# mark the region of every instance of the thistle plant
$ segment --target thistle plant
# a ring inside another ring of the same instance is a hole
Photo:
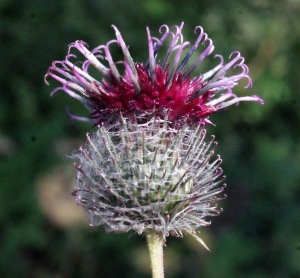
[[[226,110],[229,106],[244,101],[264,102],[257,96],[238,97],[231,92],[241,79],[247,79],[246,89],[252,85],[244,59],[237,50],[232,52],[226,64],[221,55],[214,55],[220,61],[214,68],[201,75],[191,77],[194,71],[207,56],[211,55],[214,49],[213,43],[200,26],[195,27],[196,41],[192,44],[184,40],[182,33],[183,24],[169,28],[166,24],[160,27],[161,38],[153,37],[147,27],[148,49],[148,59],[146,63],[134,62],[118,29],[112,25],[117,38],[90,51],[84,41],[77,41],[69,45],[68,53],[64,61],[54,61],[46,74],[45,81],[49,76],[62,84],[51,93],[61,90],[82,103],[89,111],[88,117],[81,117],[68,112],[71,118],[76,120],[87,121],[97,127],[97,131],[86,135],[87,141],[72,157],[78,161],[75,165],[78,171],[76,186],[73,193],[79,206],[83,207],[89,217],[91,225],[103,227],[107,232],[119,233],[133,231],[146,237],[150,255],[153,278],[163,278],[163,247],[168,236],[182,237],[186,233],[208,248],[199,235],[198,227],[210,225],[209,217],[218,215],[221,211],[216,202],[225,196],[221,194],[224,189],[220,156],[213,155],[217,145],[213,138],[206,141],[206,126],[211,123],[208,117],[218,111]],[[121,49],[125,60],[114,62],[110,50],[111,44],[115,44]],[[102,75],[101,80],[92,77],[88,71],[91,65]],[[85,59],[79,67],[74,50],[82,54]],[[158,53],[163,45],[167,46],[165,55],[159,58]],[[228,69],[233,69],[238,72],[228,76]],[[204,49],[199,52],[199,45]]]

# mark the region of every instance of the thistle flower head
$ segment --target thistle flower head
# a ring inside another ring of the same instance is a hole
[[[184,233],[189,233],[205,246],[202,240],[196,236],[196,228],[210,224],[206,217],[218,215],[220,211],[215,202],[223,197],[218,195],[224,189],[218,185],[223,182],[220,156],[212,160],[215,145],[213,138],[209,143],[205,142],[205,124],[210,123],[208,116],[241,101],[251,101],[264,102],[257,96],[236,97],[231,90],[243,78],[247,80],[247,88],[253,83],[248,75],[248,68],[239,52],[234,50],[229,57],[229,62],[225,63],[222,55],[215,55],[219,60],[219,64],[202,75],[192,77],[193,72],[214,49],[213,43],[200,26],[195,27],[196,40],[192,45],[183,39],[182,30],[183,24],[169,28],[166,24],[160,27],[161,38],[152,37],[147,27],[149,55],[147,63],[135,63],[118,29],[113,25],[117,38],[90,51],[86,43],[80,41],[70,44],[66,60],[53,62],[45,77],[51,77],[63,84],[51,93],[62,90],[85,105],[91,111],[88,119],[69,114],[73,118],[79,120],[87,120],[98,126],[97,132],[87,136],[87,142],[73,157],[79,161],[76,187],[73,193],[76,197],[77,203],[84,208],[90,218],[91,225],[99,225],[110,231],[118,232],[135,231],[141,235],[151,229],[162,234],[165,239],[167,235],[180,236]],[[125,61],[117,62],[113,60],[110,50],[112,44],[118,45],[123,53]],[[80,52],[86,59],[80,67],[72,60],[77,57],[73,53],[74,49]],[[92,65],[103,75],[101,80],[96,79],[89,74],[88,69]],[[163,59],[157,60],[158,51],[169,40],[166,53]],[[232,68],[238,72],[230,77],[227,71]],[[199,45],[203,47],[202,52],[198,52]],[[120,64],[125,67],[120,72]],[[189,61],[195,56],[194,62]]]
[[[146,63],[134,63],[126,45],[117,27],[113,26],[116,34],[116,39],[110,41],[105,45],[100,45],[90,52],[86,43],[79,40],[69,45],[69,49],[65,60],[53,62],[44,79],[50,76],[60,82],[62,86],[54,90],[52,94],[59,90],[63,90],[72,97],[80,101],[91,110],[90,117],[86,118],[70,115],[74,119],[91,121],[95,124],[114,122],[121,112],[125,117],[136,117],[147,114],[149,119],[154,116],[164,119],[166,110],[170,110],[168,120],[174,123],[182,118],[186,118],[189,124],[207,122],[209,115],[226,108],[241,101],[253,101],[264,102],[257,96],[236,97],[232,92],[232,88],[237,85],[240,79],[247,79],[246,87],[250,87],[252,83],[251,79],[248,75],[248,68],[239,52],[234,50],[229,57],[229,62],[225,63],[222,55],[215,55],[219,60],[219,64],[205,73],[198,76],[192,77],[193,72],[207,56],[211,55],[214,49],[213,43],[201,26],[197,26],[194,31],[197,36],[196,41],[192,44],[184,40],[182,32],[183,24],[170,28],[166,25],[162,25],[159,31],[163,35],[159,38],[152,37],[148,28],[147,29],[149,56]],[[111,44],[117,44],[122,50],[124,57],[124,61],[118,62],[114,61],[110,52]],[[80,68],[76,62],[70,61],[77,56],[72,53],[73,49],[79,51],[86,59]],[[161,47],[165,44],[168,39],[170,41],[165,56],[161,61],[157,61],[157,55]],[[102,76],[102,80],[97,80],[89,74],[88,70],[91,65],[95,67]],[[231,68],[237,69],[237,74],[228,77],[227,72]],[[123,75],[118,68],[119,63],[124,65]],[[204,50],[199,55],[198,51],[200,44]],[[190,59],[195,56],[194,62],[190,63]]]

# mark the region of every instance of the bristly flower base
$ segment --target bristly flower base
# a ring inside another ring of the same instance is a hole
[[[215,147],[214,138],[207,144],[204,140],[206,132],[202,124],[193,129],[183,123],[180,130],[173,128],[167,117],[163,120],[156,118],[139,125],[134,119],[126,119],[121,116],[120,120],[111,130],[99,125],[97,132],[91,135],[87,135],[87,143],[73,157],[81,162],[75,167],[78,169],[77,184],[73,193],[76,197],[77,203],[84,208],[90,218],[91,225],[103,226],[107,232],[126,232],[132,230],[140,234],[150,229],[163,234],[164,238],[169,235],[180,237],[184,233],[195,234],[198,227],[210,225],[206,217],[219,215],[220,211],[215,203],[220,197],[215,196],[223,191],[223,187],[217,187],[225,179],[218,179],[222,173],[220,157],[211,162]]]

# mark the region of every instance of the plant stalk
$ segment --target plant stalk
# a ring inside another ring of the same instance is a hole
[[[147,230],[146,235],[148,247],[150,257],[152,273],[152,278],[164,278],[163,259],[163,241],[164,243],[163,234],[161,233],[156,232],[153,230]]]

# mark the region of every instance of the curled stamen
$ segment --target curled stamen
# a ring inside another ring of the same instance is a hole
[[[170,44],[166,54],[161,64],[163,72],[164,71],[165,71],[168,65],[169,60],[172,53],[174,51],[176,47],[176,45],[181,35],[182,34],[177,33],[172,40]]]
[[[201,53],[197,59],[193,64],[183,75],[183,79],[187,78],[195,69],[201,63],[204,58],[208,56],[213,52],[214,48],[214,46],[212,40],[208,38],[206,33],[203,33],[203,35],[205,38],[202,44],[203,45],[207,44],[206,43],[206,42],[210,42],[209,43],[206,49]]]
[[[105,54],[106,60],[108,61],[110,69],[113,75],[118,83],[120,82],[120,78],[121,76],[116,67],[115,63],[112,58],[109,48],[110,45],[115,43],[118,44],[118,41],[116,40],[111,40],[104,46],[103,47]]]
[[[264,101],[259,97],[255,95],[252,96],[240,97],[232,99],[232,100],[226,102],[222,102],[221,106],[220,104],[220,109],[221,109],[225,108],[234,104],[238,104],[241,101],[256,101],[260,103],[260,104],[264,104]]]
[[[169,31],[169,27],[167,25],[163,25],[159,28],[159,32],[162,33],[162,28],[165,28],[166,30],[164,34],[161,38],[162,39],[155,38],[151,38],[150,33],[150,31],[148,27],[146,28],[148,37],[148,45],[150,40],[152,44],[152,40],[158,41],[154,44],[155,45],[151,47],[153,50],[151,55],[152,55],[155,59],[160,48],[163,44],[163,43],[169,35],[173,36],[173,33]],[[150,67],[149,66],[149,60],[148,60],[145,65],[146,68]],[[149,48],[149,52],[150,54],[150,50]],[[154,62],[154,59],[153,60]]]
[[[99,62],[99,60],[86,48],[87,44],[81,41],[76,41],[73,46],[81,52],[91,63],[101,74],[108,78],[109,77],[107,68]]]
[[[202,75],[202,78],[204,81],[208,79],[221,69],[223,67],[224,59],[221,55],[215,55],[214,57],[220,58],[220,63],[215,67],[211,70]]]
[[[135,87],[137,92],[140,92],[140,88],[138,82],[138,78],[136,69],[132,58],[124,41],[119,31],[116,26],[112,25],[112,26],[115,31],[118,43],[120,46],[123,52],[125,59],[127,62],[129,66],[130,70],[130,76],[133,83]]]
[[[55,89],[51,92],[50,96],[52,97],[57,91],[63,91],[69,95],[73,98],[74,98],[83,103],[83,104],[87,104],[87,100],[82,97],[78,95],[72,91],[64,87],[59,87]]]
[[[231,59],[231,57],[235,54],[236,54],[238,55],[234,58],[233,59],[231,63],[229,63],[230,67],[229,65],[230,68],[234,62],[235,63],[239,60],[240,60],[242,61],[238,64],[236,65],[241,65],[243,64],[245,60],[244,57],[241,56],[239,51],[234,51],[230,54],[229,59]]]
[[[128,73],[133,85],[134,85],[136,92],[139,93],[140,91],[140,85],[139,87],[137,76],[135,76],[131,69],[130,65],[128,63],[124,63],[125,65],[125,69],[126,67],[127,73]]]
[[[92,50],[93,55],[98,59],[104,59],[104,57],[100,48],[100,50],[97,49],[95,50],[96,49]],[[84,62],[82,66],[83,71],[88,72],[88,69],[91,64],[92,66],[92,63],[88,60],[84,61]]]
[[[184,42],[184,43],[178,46],[177,47],[177,52],[174,59],[172,66],[171,70],[170,68],[170,73],[168,79],[168,86],[171,83],[174,76],[175,72],[177,72],[177,66],[179,62],[181,57],[182,51],[190,45],[190,43],[188,42]],[[174,49],[175,51],[175,48]]]
[[[197,26],[194,31],[195,35],[197,29],[200,29],[200,33],[197,39],[189,51],[184,58],[181,63],[178,67],[176,71],[182,71],[190,59],[192,55],[197,48],[202,38],[203,34],[203,28],[201,26]]]
[[[239,60],[241,60],[241,62],[234,67],[243,65],[244,59],[240,54],[240,52],[236,51],[235,51],[230,54],[229,58],[230,60],[234,53],[238,55],[224,66],[221,69],[212,79],[212,81],[216,80],[225,76],[227,70],[231,67]]]
[[[227,88],[227,92],[223,94],[219,97],[213,100],[206,103],[207,106],[215,106],[220,103],[231,97],[232,97],[236,98],[237,96],[236,95],[232,93],[232,89],[231,88]],[[222,91],[222,89],[218,91],[217,90],[216,94],[220,91]]]
[[[154,39],[151,36],[149,28],[147,26],[146,30],[147,29],[148,42],[149,56],[148,62],[146,64],[146,69],[149,62],[149,70],[152,83],[154,80],[154,76],[155,58],[156,54],[155,54],[152,41]],[[159,44],[160,43],[157,43],[157,47]]]
[[[70,113],[68,106],[66,109],[66,112],[72,121],[73,123],[73,120],[84,122],[90,122],[90,119],[86,117],[82,117],[74,115],[75,114]]]

